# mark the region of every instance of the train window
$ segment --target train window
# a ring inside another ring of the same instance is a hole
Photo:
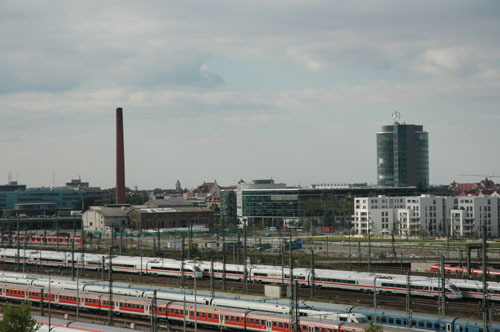
[[[273,328],[276,328],[277,326],[277,324],[274,320],[273,322]]]
[[[322,327],[321,330],[321,332],[326,332],[326,328]]]
[[[328,332],[332,332],[332,329],[330,328],[328,328]]]
[[[248,318],[248,323],[250,324],[254,324],[254,319],[252,318]]]
[[[289,324],[288,323],[284,323],[284,328],[287,329],[289,328]]]
[[[431,322],[427,322],[427,326],[425,326],[429,329],[432,329],[433,327],[433,323]]]
[[[320,331],[319,327],[316,326],[315,328],[315,332],[319,332]]]
[[[479,328],[479,332],[483,332],[483,328]]]
[[[202,318],[206,318],[206,313],[203,312],[202,314]]]
[[[229,321],[229,317],[227,314],[225,317],[226,322],[227,321]]]
[[[416,326],[416,320],[412,320],[411,322],[411,326]]]
[[[302,331],[307,331],[307,326],[306,325],[302,325],[301,327]],[[329,332],[331,332],[330,330]]]
[[[380,317],[376,317],[379,318],[381,322],[384,323],[386,323],[387,319],[387,317],[383,316],[385,317],[381,317],[381,320]]]
[[[396,319],[396,323],[397,325],[401,325],[401,319],[397,318],[399,319]]]
[[[196,312],[196,317],[199,318],[200,316],[200,312]]]
[[[176,309],[175,312],[178,316],[179,314],[179,309]]]
[[[423,321],[419,321],[418,324],[419,327],[424,327],[424,322]]]
[[[283,323],[281,322],[279,322],[278,325],[279,328],[283,328]]]
[[[238,324],[240,321],[240,317],[235,317],[235,320]]]
[[[390,324],[394,324],[394,319],[391,317],[388,318],[388,323]]]
[[[234,322],[234,318],[236,317],[232,316],[231,317],[231,322]]]
[[[465,327],[465,332],[469,332],[469,331],[468,327]]]
[[[217,320],[218,320],[218,314],[214,314],[214,319]]]
[[[210,313],[208,313],[208,319],[212,319],[212,314]]]

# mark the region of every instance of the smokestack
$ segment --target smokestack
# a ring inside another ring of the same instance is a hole
[[[116,109],[116,204],[125,204],[125,178],[124,155],[124,146],[123,123],[123,117],[122,108],[120,107]]]

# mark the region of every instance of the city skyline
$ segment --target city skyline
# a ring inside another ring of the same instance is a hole
[[[230,186],[240,180],[271,178],[292,185],[306,186],[314,183],[377,182],[375,136],[381,126],[392,124],[392,112],[399,111],[403,122],[421,124],[429,134],[429,164],[430,184],[447,184],[453,181],[478,182],[480,178],[458,176],[462,174],[500,174],[500,156],[497,152],[497,143],[500,139],[500,49],[497,33],[500,29],[500,4],[492,1],[473,3],[451,1],[407,3],[396,1],[359,2],[293,1],[218,1],[202,4],[192,1],[166,3],[155,1],[140,3],[131,1],[109,2],[62,3],[5,1],[0,6],[0,68],[3,78],[0,84],[0,183],[7,183],[8,171],[29,187],[60,185],[78,176],[96,186],[113,188],[115,180],[115,109],[123,106],[126,186],[140,189],[173,188],[178,178],[184,187],[193,188],[206,180]]]

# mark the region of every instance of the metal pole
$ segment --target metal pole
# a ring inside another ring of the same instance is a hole
[[[119,228],[120,232],[120,255],[122,255],[123,245],[123,235],[122,222],[120,222],[120,230]]]
[[[467,258],[466,262],[467,268],[467,278],[471,279],[471,248],[470,244],[467,244]]]
[[[328,259],[329,245],[329,237],[327,234],[326,239],[326,256]]]
[[[198,314],[197,309],[197,279],[195,275],[194,277],[194,298],[195,314],[194,331],[197,332],[197,318]]]
[[[157,240],[157,246],[158,244],[157,248],[158,252],[157,255],[161,255],[161,237],[160,228],[158,224]]]
[[[247,261],[247,225],[248,219],[247,219],[245,220],[244,221],[244,282],[245,294],[248,294],[248,280]]]
[[[25,231],[24,234],[23,253],[23,273],[25,272],[26,256],[27,237],[27,224],[25,221],[24,226]]]
[[[105,279],[105,256],[102,256],[102,270],[101,277],[104,282]]]
[[[186,314],[187,316],[186,307],[186,296],[185,289],[184,285],[182,285],[183,293],[183,313],[184,311],[183,318],[183,331],[186,332]],[[182,261],[182,268],[183,266],[184,265]],[[184,237],[183,235],[183,239],[184,240]],[[183,243],[185,242],[183,241]],[[183,271],[183,268],[182,269]]]
[[[373,285],[374,291],[373,300],[374,314],[374,318],[373,322],[376,323],[377,323],[377,303],[376,296],[377,294],[376,281],[378,277],[379,276],[375,276],[374,278]]]
[[[113,313],[112,309],[113,295],[112,286],[113,288],[112,269],[113,271],[112,262],[112,252],[113,248],[112,245],[109,249],[109,263],[108,267],[109,271],[109,296],[108,309],[109,307],[108,314],[108,323],[109,325],[113,325]]]
[[[79,295],[79,283],[78,270],[77,271],[77,300],[76,317],[77,322],[79,319],[79,306],[80,302]],[[78,269],[78,267],[76,268]]]
[[[185,288],[185,273],[184,269],[185,251],[185,238],[183,234],[181,244],[182,245],[181,252],[181,287],[184,288]]]
[[[371,273],[371,231],[369,227],[368,230],[368,272]]]
[[[44,288],[42,288],[41,291],[40,309],[41,313],[40,313],[43,318],[44,314]]]
[[[315,277],[314,264],[315,266],[314,259],[315,259],[314,254],[314,249],[311,249],[311,292],[310,296],[311,300],[314,298],[315,294]]]
[[[71,241],[71,246],[72,268],[72,281],[74,281],[75,277],[75,265],[74,248],[74,241]]]
[[[210,282],[211,296],[214,297],[215,297],[215,292],[214,275],[214,261],[212,256],[211,261],[211,267],[210,272],[211,270],[210,278]]]
[[[20,257],[20,232],[19,228],[20,228],[19,220],[19,216],[17,216],[17,233],[16,231],[17,237],[17,249],[16,266],[16,271],[19,271]]]
[[[441,286],[440,305],[441,316],[446,316],[447,312],[446,305],[446,289],[445,268],[445,259],[443,255],[442,255],[440,259],[440,264],[441,264],[440,268],[441,275],[440,282]]]
[[[483,318],[484,332],[489,332],[490,328],[489,323],[489,303],[488,299],[487,278],[487,239],[486,226],[483,220],[482,233],[482,261],[483,279],[482,277],[483,285]]]
[[[156,332],[157,328],[156,327],[156,322],[157,304],[157,290],[154,290],[153,293],[153,298],[151,308],[152,313],[151,318],[151,332]]]
[[[359,240],[358,243],[358,267],[361,267],[361,245]]]
[[[140,223],[140,231],[138,235],[139,235],[139,243],[140,261],[140,279],[142,283],[143,277],[143,261],[142,242],[142,235],[143,231],[142,226],[142,218],[141,216]]]
[[[410,272],[407,272],[407,292],[406,301],[407,319],[408,323],[407,324],[408,329],[411,329],[412,327],[412,319],[411,300],[411,285]]]
[[[82,254],[81,270],[81,274],[83,277],[85,270],[85,239],[84,224],[82,219],[81,226],[81,244],[82,244],[81,248]]]
[[[50,332],[51,328],[51,304],[52,300],[51,293],[51,271],[48,271],[49,275],[49,301],[48,308],[49,312],[48,323],[48,329]]]
[[[290,299],[290,312],[291,310],[290,317],[290,322],[291,332],[295,331],[294,327],[296,319],[298,319],[298,317],[296,317],[296,307],[295,294],[297,290],[295,289],[294,289],[293,266],[292,242],[292,231],[289,227],[289,253],[290,257],[289,282],[291,296]]]

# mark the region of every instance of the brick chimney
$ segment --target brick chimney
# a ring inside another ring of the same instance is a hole
[[[123,112],[121,107],[116,109],[116,204],[125,204],[125,177],[124,154],[124,146],[123,123]]]

